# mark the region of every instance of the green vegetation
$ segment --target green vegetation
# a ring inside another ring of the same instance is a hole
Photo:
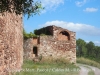
[[[90,69],[90,72],[89,70],[88,75],[95,75],[92,69]]]
[[[100,62],[100,46],[95,46],[95,44],[91,41],[88,43],[87,43],[83,40],[82,39],[78,39],[76,42],[77,46],[76,45],[77,51],[77,57],[82,57],[90,59],[98,62],[99,64]]]
[[[77,63],[88,64],[86,65],[94,66],[100,68],[100,63],[97,62],[86,58],[80,57],[81,58],[77,58]]]
[[[33,33],[32,32],[28,33],[23,29],[23,35],[24,39],[33,38],[33,37],[37,37],[38,36]]]
[[[23,66],[23,70],[21,72],[17,72],[16,75],[34,75],[32,74],[37,75],[78,75],[78,73],[80,72],[76,71],[80,69],[76,66],[72,64],[65,61],[66,60],[62,60],[58,59],[60,60],[56,59],[58,60],[45,60],[38,62],[34,62],[29,60],[25,60]]]
[[[42,7],[41,2],[37,1],[37,2],[33,0],[0,0],[0,13],[7,12],[13,13],[14,12],[19,15],[19,14],[23,14],[26,15],[27,14],[29,18],[32,14],[38,14],[39,13],[41,9],[45,9],[43,8]]]
[[[34,30],[34,32],[27,33],[24,28],[23,31],[23,35],[24,39],[34,38],[33,37],[35,38],[39,36],[40,35],[41,36],[50,35],[50,33],[47,29],[47,32],[45,28],[43,28],[39,30],[39,33],[38,30]],[[44,29],[45,29],[45,30],[44,31]],[[41,32],[41,30],[42,30],[42,31]]]

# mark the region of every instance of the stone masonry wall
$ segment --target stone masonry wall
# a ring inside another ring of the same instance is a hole
[[[33,59],[35,57],[41,57],[41,54],[43,58],[51,58],[51,57],[56,59],[63,58],[71,62],[72,63],[76,63],[76,39],[75,32],[70,31],[66,29],[64,29],[60,27],[52,26],[47,27],[45,28],[51,28],[49,29],[48,30],[52,29],[50,30],[53,30],[49,32],[52,32],[52,35],[46,36],[47,35],[41,36],[40,36],[36,39],[32,38],[27,40],[24,44],[25,44],[24,47],[24,53],[26,54],[24,54],[27,59]],[[36,32],[39,33],[40,33],[41,29],[38,31]],[[36,50],[38,51],[35,52],[35,50]],[[36,53],[36,56],[35,54]]]
[[[24,40],[24,56],[23,54],[24,59],[30,59],[31,60],[32,59],[32,55],[33,51],[32,53],[33,49],[33,38],[29,38],[31,39]]]
[[[75,37],[75,32],[70,31],[66,29],[64,29],[60,27],[54,26],[53,24],[52,28],[53,26],[53,36],[40,36],[40,45],[38,51],[38,55],[42,55],[44,57],[48,57],[49,56],[55,58],[64,58],[68,60],[72,63],[72,62],[75,63],[76,63],[76,37],[75,39],[76,35]],[[59,33],[61,32],[66,32],[67,34],[68,35],[63,35]]]
[[[38,55],[42,55],[44,59],[46,57],[60,58],[64,58],[68,60],[72,63],[76,63],[76,48],[74,47],[75,48],[71,48],[71,45],[74,44],[70,41],[59,41],[54,38],[55,37],[49,36],[41,36],[40,39],[40,43],[38,51]],[[74,42],[75,44],[75,41]]]
[[[21,67],[23,63],[23,32],[22,34],[23,30],[22,19],[22,15],[17,15],[13,13],[12,14],[10,13],[6,13],[8,12],[4,13],[4,15],[1,15],[0,13],[0,75],[8,75],[8,71],[11,70],[17,70],[21,69]]]
[[[39,47],[39,39],[37,38],[31,38],[24,40],[24,56],[23,54],[24,59],[28,60],[26,59],[33,60],[34,57],[35,59],[35,53],[34,55],[33,48],[35,47]]]

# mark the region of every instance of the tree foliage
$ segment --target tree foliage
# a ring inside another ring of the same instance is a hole
[[[77,57],[85,57],[90,59],[95,60],[99,62],[100,62],[100,46],[95,46],[95,44],[91,41],[87,43],[83,40],[82,39],[78,39],[76,42],[77,46]]]
[[[33,33],[32,32],[28,33],[24,30],[26,29],[23,29],[23,34],[24,40],[30,38],[36,37],[38,36]]]
[[[0,13],[7,12],[11,12],[9,13],[15,12],[17,14],[24,14],[25,16],[27,13],[29,18],[33,13],[35,14],[39,13],[40,9],[42,9],[41,2],[37,2],[39,1],[35,2],[34,0],[0,0]]]
[[[77,53],[79,57],[80,55],[80,57],[86,54],[86,50],[85,45],[86,47],[86,42],[84,40],[80,39],[78,39],[76,43],[77,43]]]

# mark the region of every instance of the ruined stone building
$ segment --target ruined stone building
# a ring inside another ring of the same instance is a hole
[[[75,32],[70,31],[66,29],[63,29],[63,28],[52,25],[53,26],[49,26],[36,30],[35,29],[35,34],[38,35],[39,35],[39,37],[31,38],[25,41],[24,46],[24,58],[27,59],[34,59],[36,57],[42,56],[44,58],[51,58],[49,57],[58,58],[63,58],[70,61],[71,63],[75,63],[76,61],[76,43]]]
[[[4,15],[0,14],[0,75],[8,75],[8,72],[12,70],[19,70],[21,68],[23,61],[23,30],[22,19],[22,15],[17,15],[14,13],[9,13],[5,12]]]

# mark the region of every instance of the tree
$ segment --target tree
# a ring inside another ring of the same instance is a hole
[[[33,33],[32,32],[28,33],[24,30],[26,29],[23,29],[23,35],[24,39],[23,37],[24,40],[31,38],[36,37],[38,36]]]
[[[87,43],[83,40],[82,39],[78,39],[76,42],[77,49],[76,47],[77,51],[76,49],[77,53],[77,57],[84,57],[90,59],[91,59],[100,63],[100,46],[95,46],[95,44],[91,41],[88,43]]]
[[[95,46],[94,51],[94,56],[95,58],[100,59],[100,47],[99,46]]]
[[[77,46],[77,56],[81,57],[82,56],[86,56],[87,49],[86,48],[86,42],[84,40],[80,39],[79,38],[76,42]]]
[[[95,46],[93,42],[91,40],[88,44],[87,42],[86,48],[87,46],[87,54],[89,57],[93,57],[94,53],[94,50]]]
[[[14,12],[19,15],[21,14],[26,15],[27,13],[29,18],[33,13],[36,14],[40,12],[40,9],[42,9],[41,2],[37,2],[39,1],[35,2],[34,0],[0,0],[0,13],[7,12],[13,13]]]

